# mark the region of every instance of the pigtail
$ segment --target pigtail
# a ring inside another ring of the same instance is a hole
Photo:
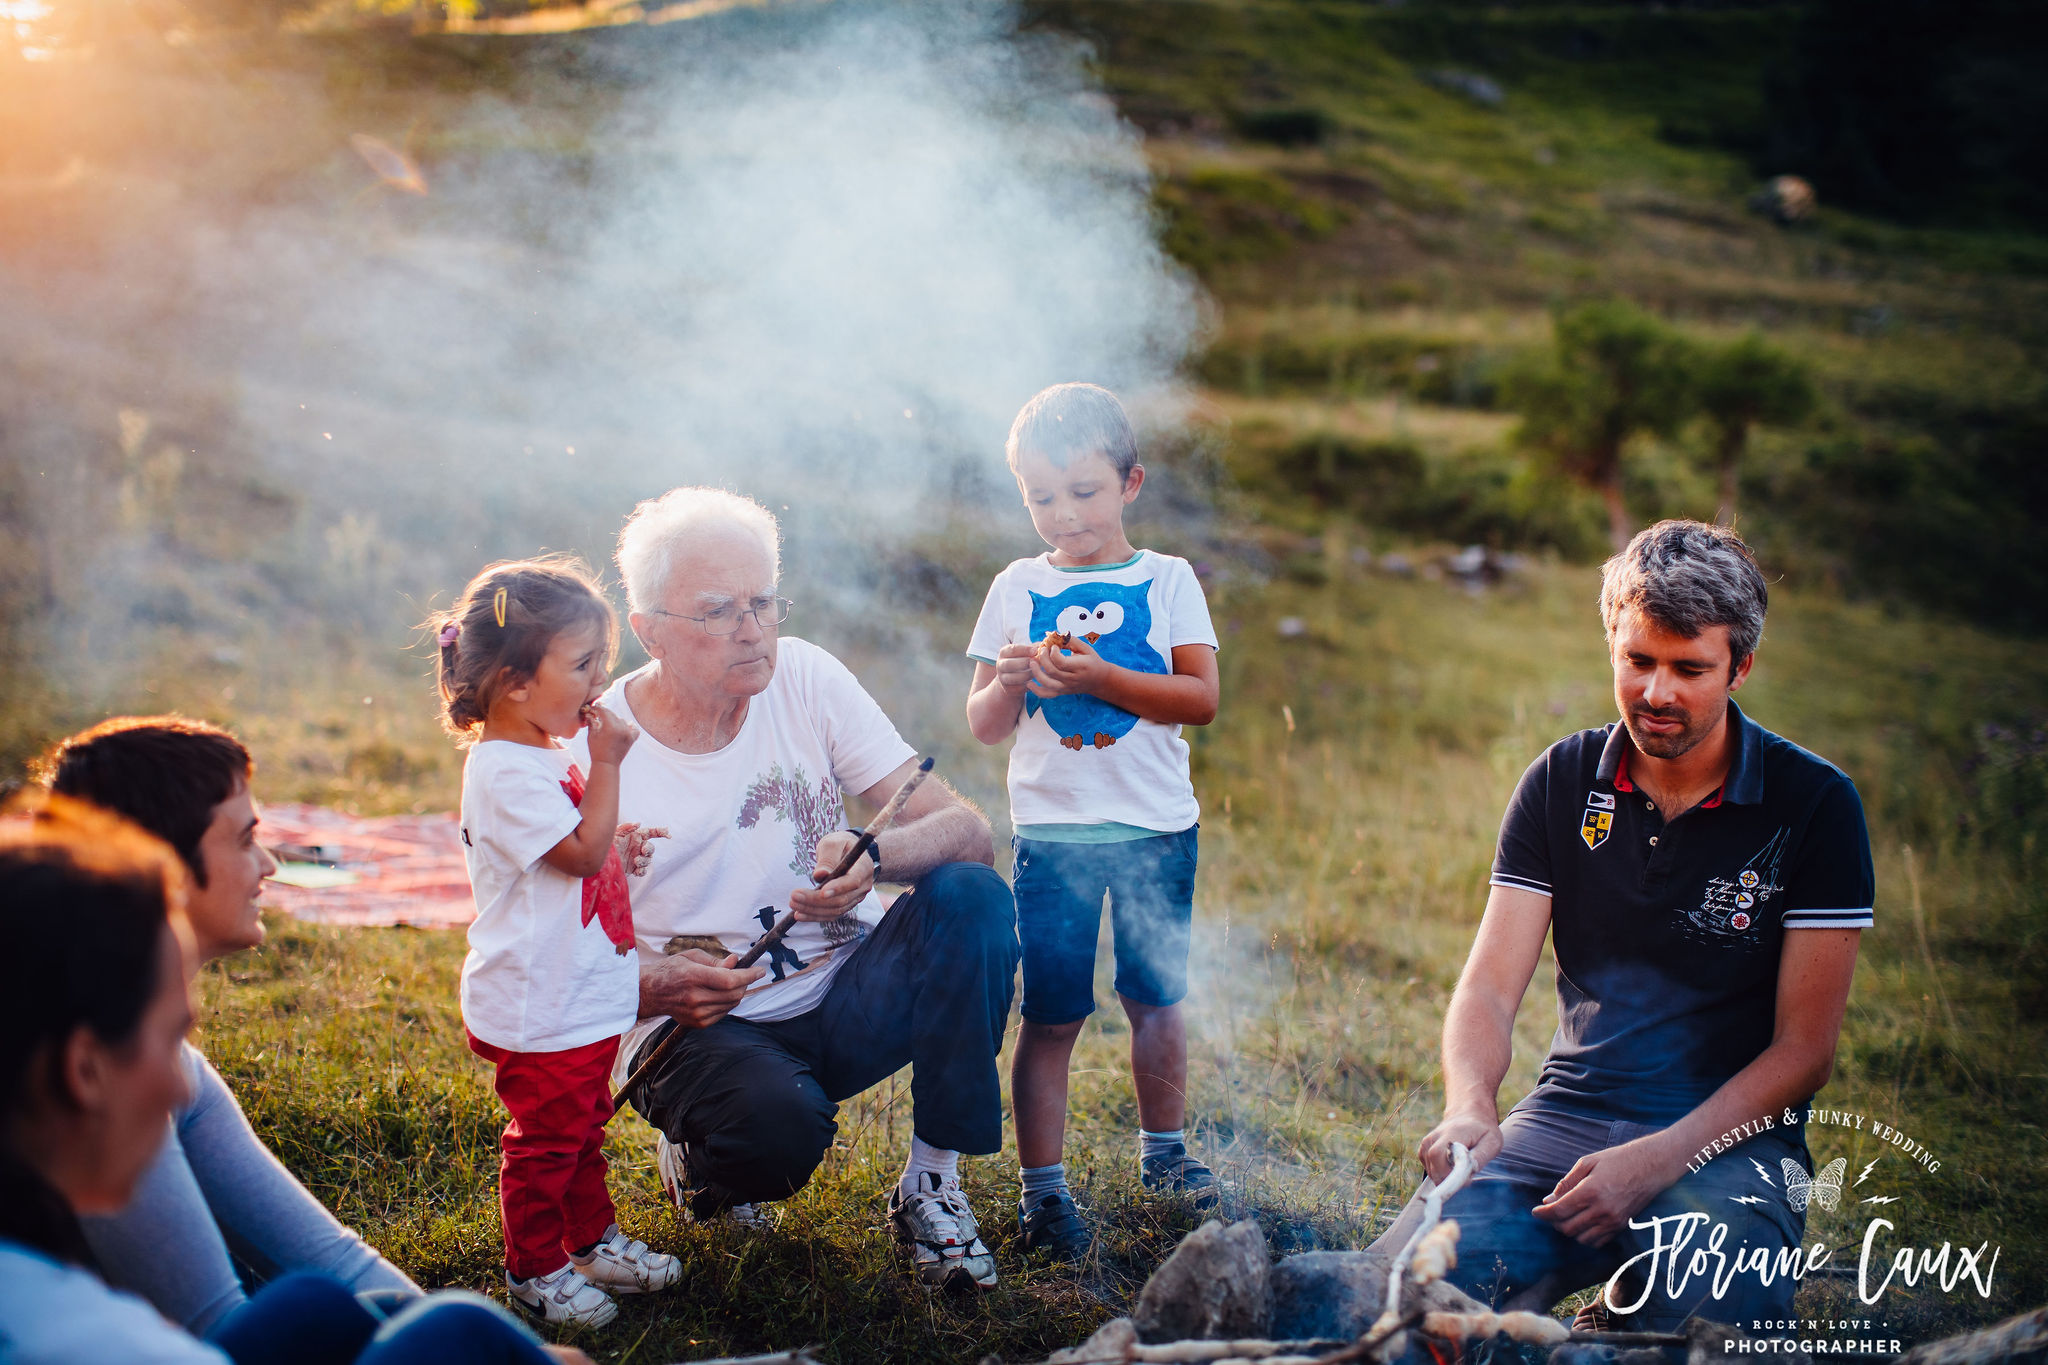
[[[428,621],[428,629],[434,631],[437,647],[436,676],[437,688],[442,704],[443,726],[458,740],[469,737],[481,726],[484,718],[477,701],[474,682],[465,679],[462,667],[463,627],[460,613],[451,611]]]

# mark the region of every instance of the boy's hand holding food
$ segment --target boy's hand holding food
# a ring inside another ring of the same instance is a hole
[[[1081,637],[1068,635],[1063,646],[1054,646],[1049,642],[1039,648],[1032,661],[1030,692],[1041,697],[1070,694],[1094,693],[1110,678],[1115,666],[1104,659]]]
[[[1042,646],[1035,644],[1024,643],[1004,645],[999,651],[995,667],[998,682],[1005,691],[1015,696],[1022,696],[1026,691],[1032,677],[1032,662]]]

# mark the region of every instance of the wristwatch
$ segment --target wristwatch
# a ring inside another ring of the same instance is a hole
[[[866,848],[867,854],[871,859],[876,870],[879,871],[881,864],[878,841],[871,841]],[[865,830],[861,827],[849,827],[847,831],[859,838],[865,834]]]

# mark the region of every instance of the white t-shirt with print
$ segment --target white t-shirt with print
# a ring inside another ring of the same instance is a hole
[[[810,886],[816,846],[824,835],[847,826],[841,792],[868,790],[916,755],[878,705],[839,659],[801,638],[782,637],[771,682],[750,702],[739,732],[721,750],[700,754],[677,752],[644,733],[621,764],[621,820],[667,829],[669,838],[650,841],[650,869],[632,880],[635,931],[641,960],[658,961],[676,936],[710,953],[742,952],[787,910],[791,891]],[[770,969],[731,1013],[765,1023],[793,1017],[816,1007],[835,972],[885,912],[873,892],[846,917],[829,923],[800,921],[760,964]],[[600,700],[609,710],[645,730],[627,702],[627,687],[639,673],[617,680]],[[621,1069],[660,1018],[643,1020],[621,1048]]]
[[[1009,761],[1008,784],[1014,825],[1119,823],[1170,833],[1190,828],[1200,817],[1189,774],[1189,748],[1178,725],[1145,720],[1094,696],[1072,695],[1045,699],[1027,696]],[[1050,564],[1050,553],[1014,562],[995,576],[966,650],[969,657],[993,666],[1003,645],[1038,642],[1052,629],[1083,636],[1110,663],[1150,673],[1171,674],[1173,648],[1184,645],[1218,646],[1203,590],[1188,562],[1146,549],[1122,564],[1065,570]]]
[[[474,744],[465,760],[460,829],[478,917],[467,930],[470,949],[461,973],[461,1001],[465,1025],[481,1041],[515,1052],[549,1052],[579,1047],[624,1033],[638,1014],[638,970],[632,954],[618,955],[596,916],[586,925],[582,917],[582,880],[547,865],[542,856],[578,827],[581,817],[564,786],[573,763],[570,751],[487,739]]]

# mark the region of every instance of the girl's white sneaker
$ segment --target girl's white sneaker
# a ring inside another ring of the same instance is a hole
[[[610,1296],[596,1286],[572,1263],[546,1275],[518,1279],[507,1273],[506,1284],[513,1303],[523,1314],[538,1322],[596,1328],[609,1324],[617,1314],[617,1305]]]
[[[622,1294],[653,1292],[668,1288],[678,1282],[682,1273],[679,1261],[674,1256],[653,1252],[643,1241],[627,1238],[614,1223],[587,1256],[572,1256],[572,1267],[591,1283],[603,1289]]]

